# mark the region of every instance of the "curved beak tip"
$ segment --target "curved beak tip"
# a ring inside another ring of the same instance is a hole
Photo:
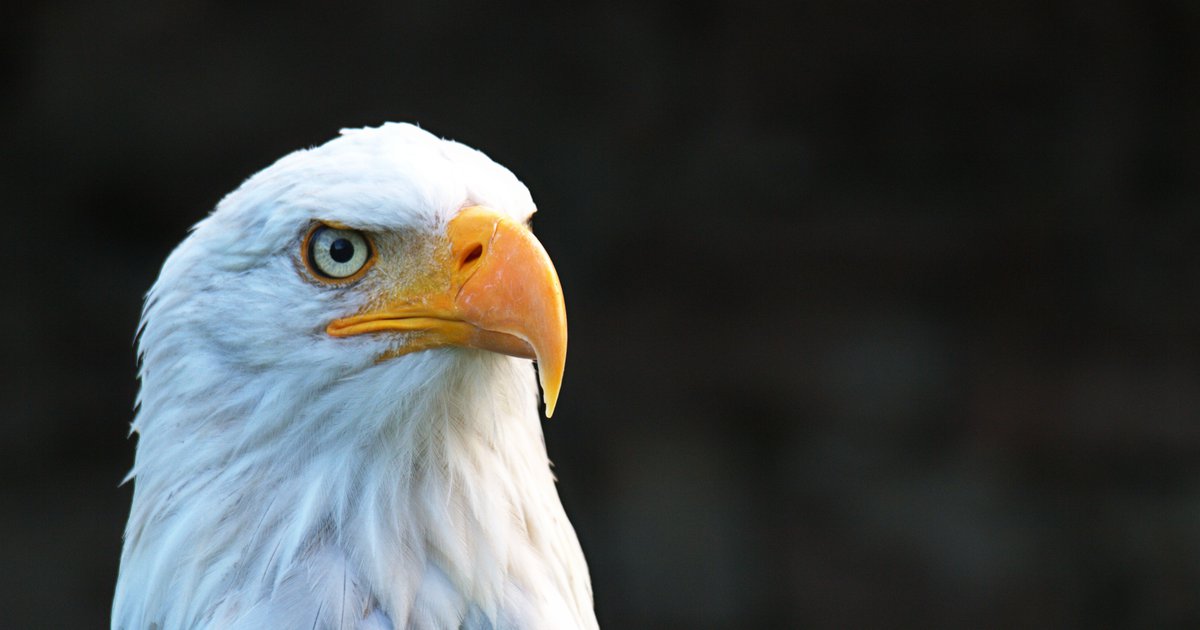
[[[554,413],[561,388],[563,370],[562,361],[558,362],[557,369],[543,364],[539,360],[538,367],[538,374],[543,396],[546,418],[550,418]]]

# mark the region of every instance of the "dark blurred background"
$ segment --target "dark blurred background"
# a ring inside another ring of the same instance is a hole
[[[606,628],[1160,626],[1200,624],[1200,106],[1200,6],[1190,1],[559,3],[515,7],[479,2],[73,2],[9,3],[0,12],[0,184],[7,234],[0,242],[4,273],[0,541],[0,627],[100,627],[106,624],[131,489],[116,486],[130,466],[135,442],[125,439],[136,390],[133,338],[142,295],[185,230],[246,177],[293,149],[325,142],[340,129],[401,119],[482,149],[526,181],[540,207],[536,228],[560,269],[571,317],[571,354],[558,415],[544,426],[565,502],[591,562],[598,615]]]

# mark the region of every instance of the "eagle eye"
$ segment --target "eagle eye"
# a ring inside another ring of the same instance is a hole
[[[325,225],[317,225],[306,238],[305,260],[309,268],[320,280],[341,281],[356,279],[360,272],[365,270],[374,257],[373,249],[366,235],[359,231],[332,227]]]

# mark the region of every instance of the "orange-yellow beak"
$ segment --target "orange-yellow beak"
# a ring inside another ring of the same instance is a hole
[[[558,277],[547,253],[527,227],[498,212],[485,207],[475,206],[464,209],[447,224],[446,235],[450,254],[428,262],[433,266],[417,281],[409,279],[387,288],[383,297],[374,301],[361,313],[331,322],[326,328],[328,335],[344,337],[373,332],[402,331],[410,333],[403,345],[389,352],[386,358],[442,346],[470,347],[536,360],[548,418],[552,415],[561,385],[565,363],[567,336],[565,305]]]

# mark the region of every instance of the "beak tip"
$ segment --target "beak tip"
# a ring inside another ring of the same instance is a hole
[[[562,373],[561,367],[557,370],[546,370],[543,365],[539,361],[538,368],[538,375],[541,387],[546,418],[549,419],[553,414],[555,410],[561,387]]]
[[[555,409],[558,396],[558,387],[547,387],[548,383],[542,383],[543,399],[546,419],[549,419],[553,414]]]

